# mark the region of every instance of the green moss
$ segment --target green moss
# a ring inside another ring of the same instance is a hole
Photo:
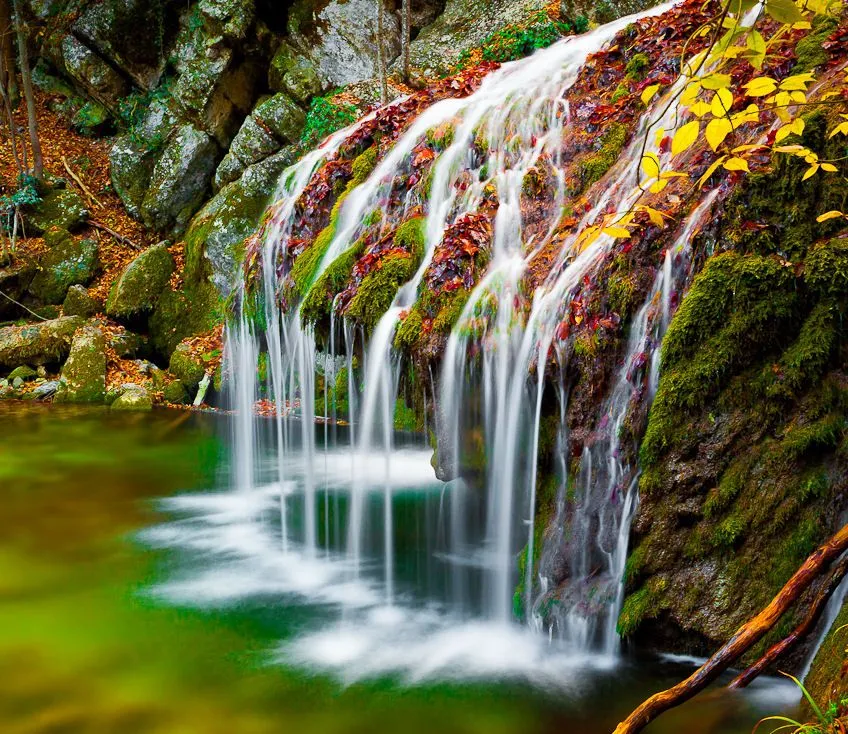
[[[450,333],[458,321],[463,311],[470,296],[470,290],[464,288],[460,288],[449,293],[443,293],[439,300],[439,307],[435,317],[434,316],[432,327],[435,332],[445,334]]]
[[[425,253],[426,243],[426,217],[413,217],[402,223],[397,229],[394,236],[394,246],[404,249],[411,254],[414,260],[418,263],[422,261]]]
[[[812,423],[796,427],[789,431],[784,437],[779,448],[787,458],[798,459],[810,453],[835,449],[842,439],[848,425],[848,420],[843,413],[834,413]]]
[[[611,99],[611,103],[615,103],[630,93],[627,85],[622,82],[617,87],[613,93]]]
[[[629,585],[634,584],[639,578],[648,561],[649,555],[647,544],[642,543],[629,555],[625,563],[624,576],[624,582]]]
[[[346,315],[364,325],[369,332],[373,330],[380,318],[390,307],[399,287],[414,275],[416,265],[412,256],[406,253],[395,253],[383,258],[375,268],[363,278],[354,297],[347,306]]]
[[[354,265],[364,252],[365,241],[361,239],[351,247],[340,255],[332,262],[309,290],[301,305],[301,318],[304,324],[317,324],[321,319],[330,317],[333,300],[347,285],[350,279]]]
[[[401,396],[396,400],[394,414],[394,426],[396,430],[413,432],[418,429],[419,423],[414,408],[408,406],[403,398]]]
[[[629,315],[635,306],[637,291],[633,276],[625,273],[616,273],[609,278],[607,285],[607,290],[610,309],[621,316]]]
[[[369,176],[376,166],[377,160],[377,148],[375,144],[369,148],[358,156],[353,162],[351,170],[353,175],[353,184],[356,185],[363,183]]]
[[[709,519],[715,516],[729,506],[738,496],[745,485],[751,469],[750,462],[747,457],[742,457],[734,462],[723,474],[717,488],[710,492],[704,506],[704,516]]]
[[[842,239],[837,239],[827,242],[818,243],[811,248],[805,263],[805,282],[816,295],[823,297],[843,298],[848,296],[848,240]]]
[[[795,49],[796,55],[796,63],[793,69],[793,73],[810,72],[827,62],[829,58],[828,54],[822,46],[823,42],[831,35],[838,25],[837,19],[826,15],[816,15],[812,22],[812,30],[802,39],[798,42]]]
[[[428,129],[426,133],[426,138],[429,145],[437,151],[442,151],[448,148],[453,142],[455,135],[455,127],[452,122],[448,121],[435,127]]]
[[[656,578],[651,580],[648,584],[637,592],[628,596],[625,600],[617,624],[617,632],[624,637],[631,636],[635,631],[645,620],[656,617],[662,610],[661,596],[667,585],[664,579]]]
[[[636,81],[640,81],[644,79],[650,67],[650,59],[645,53],[637,53],[629,60],[625,68],[625,74],[626,78]]]
[[[732,548],[740,541],[744,534],[746,528],[743,518],[735,515],[731,515],[718,524],[713,534],[712,540],[715,546]]]
[[[613,166],[618,159],[625,145],[628,135],[628,130],[626,126],[620,123],[611,123],[602,139],[600,147],[596,153],[583,161],[580,168],[582,181],[584,188],[601,179],[606,172]]]
[[[394,340],[394,345],[395,349],[409,352],[415,347],[422,335],[422,315],[419,307],[413,307],[400,324],[397,329]]]

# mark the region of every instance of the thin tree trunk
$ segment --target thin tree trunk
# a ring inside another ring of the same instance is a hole
[[[43,175],[43,158],[38,134],[36,112],[28,54],[27,41],[24,31],[24,24],[20,0],[13,0],[14,13],[19,55],[19,61],[22,84],[27,107],[28,127],[30,140],[33,156],[33,166],[32,173],[36,178],[41,179]]]
[[[11,7],[8,0],[0,0],[0,85],[8,95],[12,106],[16,104],[18,96],[17,79],[15,71],[13,43],[14,45],[14,27],[12,21]]]
[[[810,606],[804,619],[787,637],[771,646],[760,659],[737,676],[727,687],[733,689],[744,688],[755,678],[774,663],[813,629],[827,605],[828,601],[848,572],[848,556],[845,556],[833,570]]]
[[[402,0],[402,31],[401,35],[402,53],[402,70],[404,82],[408,84],[410,80],[410,46],[411,24],[411,0]]]
[[[388,90],[386,72],[386,64],[383,44],[384,26],[384,11],[383,0],[376,0],[377,4],[377,24],[376,39],[378,70],[380,85],[380,96],[381,104],[386,104],[388,100]]]
[[[664,712],[686,701],[705,688],[767,633],[798,598],[835,558],[839,557],[848,547],[848,525],[844,525],[829,541],[814,552],[795,573],[768,606],[741,627],[727,643],[689,677],[671,688],[653,695],[636,708],[627,718],[616,727],[614,734],[635,734]]]

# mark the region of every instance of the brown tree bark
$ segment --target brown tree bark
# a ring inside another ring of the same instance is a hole
[[[402,27],[401,36],[402,72],[404,82],[408,84],[410,79],[410,48],[411,22],[411,0],[402,0]]]
[[[18,96],[17,77],[15,72],[14,53],[14,29],[12,18],[11,6],[9,0],[0,0],[0,86],[8,96],[11,105],[16,104]]]
[[[786,611],[835,558],[841,555],[848,547],[848,525],[845,525],[826,543],[815,551],[789,580],[768,606],[737,630],[733,637],[693,674],[678,684],[647,699],[616,727],[614,734],[635,734],[664,712],[686,701],[705,688],[772,628]]]
[[[785,638],[771,646],[761,658],[731,681],[727,688],[736,689],[746,687],[750,682],[778,660],[800,640],[804,638],[815,626],[826,606],[828,601],[843,579],[848,571],[848,555],[836,565],[811,604],[805,617],[799,625]]]
[[[15,20],[15,27],[18,46],[20,71],[23,89],[27,107],[28,129],[33,158],[32,174],[40,180],[43,175],[43,158],[38,133],[35,104],[29,60],[26,34],[20,0],[13,0],[13,5]]]

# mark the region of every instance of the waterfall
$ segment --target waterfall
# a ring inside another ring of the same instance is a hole
[[[419,629],[437,626],[429,612],[504,629],[519,615],[531,630],[547,623],[572,650],[616,653],[615,621],[620,603],[630,521],[638,504],[633,446],[622,447],[622,429],[634,404],[648,404],[656,389],[658,348],[688,274],[688,242],[713,202],[713,193],[687,216],[656,269],[654,282],[632,320],[621,364],[598,411],[596,436],[584,446],[570,501],[561,482],[553,533],[543,537],[536,523],[541,425],[550,393],[555,391],[559,418],[558,451],[564,458],[569,450],[564,358],[559,329],[583,286],[613,249],[615,239],[603,233],[586,247],[579,236],[605,214],[629,212],[641,193],[636,186],[644,135],[652,122],[671,130],[676,123],[678,81],[641,114],[632,141],[605,177],[586,194],[588,203],[569,234],[556,238],[568,194],[562,145],[575,123],[567,96],[586,60],[637,18],[664,13],[668,4],[571,38],[491,72],[469,96],[433,102],[407,124],[368,174],[338,198],[325,243],[306,286],[313,286],[339,261],[365,243],[382,242],[414,215],[423,218],[421,255],[370,332],[335,312],[344,294],[333,295],[324,356],[314,330],[302,319],[303,300],[296,298],[280,307],[299,229],[308,215],[300,201],[324,167],[338,162],[340,152],[380,111],[339,132],[284,173],[256,253],[262,267],[258,294],[242,286],[240,318],[228,331],[228,360],[236,409],[235,482],[242,491],[274,485],[279,496],[279,548],[287,563],[328,564],[327,582],[360,591],[344,598],[342,619],[355,625],[367,608],[384,623],[407,614]],[[393,344],[400,325],[419,297],[445,240],[458,228],[480,226],[489,231],[488,260],[448,336],[432,391],[439,475],[450,481],[440,487],[435,518],[424,500],[418,521],[428,554],[419,573],[431,592],[427,598],[414,598],[398,560],[397,495],[423,484],[395,437],[394,420],[403,363]],[[530,222],[523,221],[522,196],[526,180],[541,167],[550,172],[551,191]],[[427,197],[417,183],[416,155],[433,130],[451,127],[430,165]],[[346,376],[349,426],[341,438],[336,400],[341,363]],[[261,388],[270,398],[276,415],[259,427],[251,415]],[[535,259],[552,252],[551,268],[531,294],[526,291]],[[258,386],[255,368],[260,350],[268,353],[267,385]],[[647,149],[666,164],[671,156],[650,135]],[[260,460],[257,444],[264,441],[275,462],[272,472]],[[470,455],[483,453],[485,464],[469,476]],[[550,557],[563,553],[568,562],[554,574]],[[326,423],[316,432],[316,399]],[[523,553],[524,577],[519,579],[518,556]],[[383,527],[373,527],[378,504]],[[371,542],[382,533],[381,550]]]

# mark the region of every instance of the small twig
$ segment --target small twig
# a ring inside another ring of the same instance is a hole
[[[99,222],[89,219],[88,224],[96,228],[105,232],[111,236],[117,241],[128,246],[137,251],[145,249],[131,240]]]
[[[5,298],[12,303],[23,309],[38,319],[42,321],[47,321],[48,319],[38,314],[27,307],[23,304],[14,299],[9,296],[4,292],[0,289],[0,296]]]
[[[91,203],[96,204],[101,210],[104,206],[91,192],[85,185],[77,174],[72,170],[65,157],[63,155],[61,159],[65,169],[71,177],[81,189],[86,196],[87,196]]]

